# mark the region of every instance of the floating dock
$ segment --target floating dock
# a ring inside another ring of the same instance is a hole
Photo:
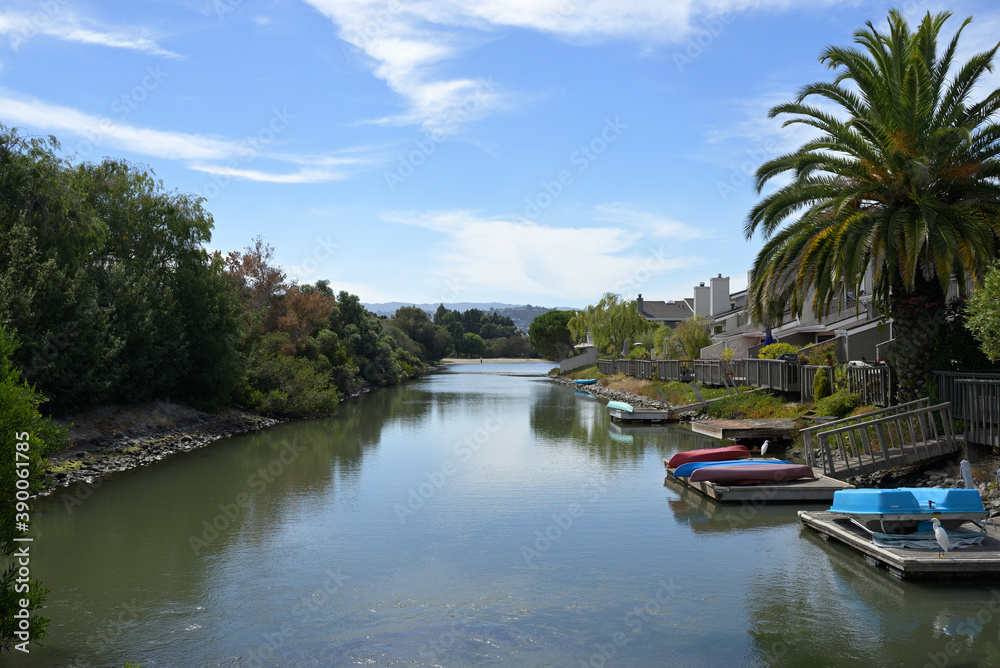
[[[873,545],[870,534],[854,524],[846,515],[825,511],[798,511],[799,519],[805,526],[817,531],[824,540],[835,539],[862,553],[866,561],[873,565],[884,567],[893,575],[905,579],[972,577],[1000,577],[1000,531],[989,521],[985,526],[986,536],[981,544],[950,551],[939,557],[942,551],[907,548],[885,548]]]
[[[794,419],[788,418],[735,420],[727,419],[699,420],[691,422],[691,427],[694,432],[720,439],[738,440],[743,439],[782,439],[793,440],[798,431]]]
[[[678,419],[672,415],[672,411],[668,409],[658,409],[634,408],[632,412],[611,408],[609,411],[610,417],[621,422],[633,422],[648,423],[673,421]]]
[[[671,469],[667,469],[667,479],[680,485],[699,491],[708,496],[721,502],[758,504],[765,503],[783,503],[796,502],[809,503],[832,502],[834,493],[840,490],[853,488],[850,484],[819,474],[816,479],[805,479],[782,482],[752,484],[748,485],[727,485],[704,481],[691,482],[688,478],[673,477]]]

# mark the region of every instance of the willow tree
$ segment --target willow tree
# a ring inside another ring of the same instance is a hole
[[[968,279],[978,285],[995,255],[1000,224],[1000,162],[1000,127],[992,120],[1000,104],[1000,90],[987,90],[974,100],[977,83],[990,71],[999,44],[955,67],[954,58],[967,18],[938,56],[938,35],[951,13],[927,14],[913,31],[897,9],[888,15],[888,32],[880,33],[871,23],[854,33],[856,48],[826,47],[819,60],[836,72],[833,81],[807,84],[793,101],[771,108],[770,117],[787,117],[783,125],[802,124],[818,130],[817,136],[794,151],[765,163],[755,174],[758,195],[773,178],[790,181],[762,198],[749,213],[744,231],[748,239],[759,231],[766,242],[752,266],[750,281],[750,313],[760,321],[789,307],[800,315],[810,294],[813,308],[819,315],[847,290],[859,291],[867,273],[872,274],[874,306],[893,321],[894,344],[889,356],[900,379],[900,400],[924,396],[931,376],[923,361],[940,338],[947,290],[953,280],[963,292]]]
[[[597,305],[588,306],[586,310],[578,312],[566,325],[577,341],[583,341],[589,333],[595,347],[602,353],[626,355],[630,344],[652,325],[639,313],[636,300],[624,301],[620,295],[608,292],[604,295]]]

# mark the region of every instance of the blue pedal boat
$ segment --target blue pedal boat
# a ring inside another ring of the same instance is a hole
[[[910,533],[917,530],[920,523],[938,517],[945,529],[954,530],[967,521],[985,520],[987,515],[979,491],[974,489],[920,488],[897,488],[893,489],[856,489],[836,491],[830,512],[840,513],[849,517],[856,523],[870,531],[891,534]]]
[[[738,466],[764,464],[791,464],[792,462],[784,460],[764,459],[741,459],[737,460],[730,460],[706,462],[690,462],[683,464],[675,469],[671,474],[675,477],[689,477],[695,471],[701,468],[723,466]]]

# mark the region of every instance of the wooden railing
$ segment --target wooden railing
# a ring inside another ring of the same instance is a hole
[[[607,359],[598,359],[597,363],[598,369],[602,374],[609,375],[613,375],[615,372],[615,360]]]
[[[744,359],[746,385],[771,389],[783,392],[800,392],[800,367],[797,362],[763,359]]]
[[[670,381],[668,380],[687,382],[693,380],[694,376],[692,362],[688,360],[656,360],[655,365],[658,380]]]
[[[847,388],[849,392],[858,394],[862,405],[872,405],[884,407],[890,406],[894,401],[891,370],[888,366],[880,365],[865,367],[846,367]]]
[[[812,466],[822,466],[824,473],[832,477],[841,478],[865,474],[891,467],[907,464],[956,451],[962,447],[962,442],[955,437],[952,428],[951,406],[948,402],[931,406],[926,398],[863,415],[818,425],[802,430],[807,463]]]
[[[831,386],[831,392],[836,388],[834,369],[832,366],[822,365],[802,365],[800,368],[800,402],[805,403],[814,400],[814,385],[816,374],[821,371],[829,375]]]
[[[641,379],[652,380],[653,378],[653,362],[648,360],[635,360],[633,366],[634,376]]]
[[[1000,447],[1000,378],[960,378],[955,380],[963,409],[960,416],[965,425],[965,438],[967,442]]]

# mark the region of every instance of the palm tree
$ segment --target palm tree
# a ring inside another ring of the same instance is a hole
[[[748,240],[759,228],[766,243],[752,266],[750,281],[751,314],[760,322],[789,307],[800,315],[807,295],[814,291],[813,309],[819,314],[848,290],[858,291],[867,272],[872,272],[874,305],[893,320],[895,343],[890,357],[900,381],[900,400],[923,396],[931,375],[924,362],[944,323],[945,295],[953,279],[963,292],[968,278],[978,285],[995,255],[1000,231],[1000,127],[992,119],[1000,104],[1000,90],[990,91],[978,101],[971,98],[977,82],[988,72],[1000,44],[971,58],[952,75],[953,60],[966,19],[938,58],[938,34],[951,13],[927,14],[914,32],[897,9],[888,15],[888,33],[880,33],[871,23],[854,34],[858,48],[826,47],[819,60],[837,72],[833,81],[805,85],[794,101],[771,108],[770,117],[789,115],[783,126],[799,123],[818,129],[819,135],[793,152],[766,162],[755,174],[758,195],[770,180],[784,174],[792,181],[767,195],[749,213],[744,230]]]

